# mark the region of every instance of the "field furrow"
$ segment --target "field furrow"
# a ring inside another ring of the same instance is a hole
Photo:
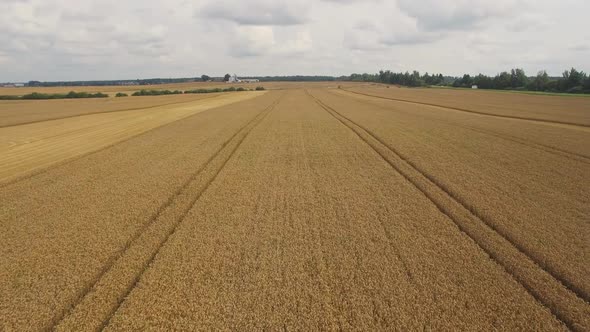
[[[87,115],[138,110],[142,110],[193,102],[220,96],[222,94],[202,95],[190,95],[158,96],[153,96],[146,98],[137,97],[125,98],[108,98],[68,100],[6,101],[0,101],[0,128],[11,127],[20,125],[38,123],[53,120],[72,118]]]
[[[419,89],[397,88],[390,89],[385,86],[371,87],[364,86],[356,88],[345,87],[341,90],[370,97],[444,108],[452,110],[486,116],[545,123],[549,125],[562,125],[566,127],[581,127],[580,130],[587,130],[590,125],[590,116],[588,112],[588,100],[583,97],[564,98],[557,96],[533,96],[521,94],[510,94],[493,91],[456,91],[441,89]]]
[[[226,142],[214,154],[175,194],[158,212],[141,233],[134,237],[121,253],[117,255],[117,260],[95,281],[93,286],[88,291],[65,317],[57,323],[54,329],[60,331],[85,330],[99,330],[103,328],[128,294],[136,285],[137,281],[149,266],[160,249],[177,228],[188,212],[196,203],[207,188],[223,168],[250,132],[275,106],[276,101],[243,127]]]
[[[7,182],[24,176],[36,170],[45,168],[52,165],[102,148],[152,129],[181,119],[209,109],[259,96],[258,92],[229,94],[213,99],[199,101],[172,107],[166,106],[155,108],[113,113],[104,113],[18,126],[4,128],[0,128],[0,182]]]
[[[449,89],[408,89],[350,82],[268,83],[269,91],[234,92],[212,96],[177,95],[96,100],[0,101],[0,331],[258,330],[347,331],[436,330],[487,331],[494,330],[590,331],[590,128],[590,100]],[[104,87],[117,92],[122,87]]]
[[[590,198],[588,187],[590,167],[584,160],[574,160],[528,147],[488,135],[473,133],[453,124],[448,125],[440,121],[436,111],[428,112],[420,107],[398,111],[400,105],[390,105],[393,111],[383,111],[364,101],[354,102],[354,98],[348,98],[346,106],[340,96],[323,94],[322,100],[329,101],[329,105],[343,111],[346,116],[370,129],[391,146],[393,146],[426,173],[430,175],[471,210],[475,212],[513,242],[519,244],[521,248],[542,265],[553,271],[569,287],[587,300],[590,287],[582,276],[588,273],[587,254],[588,247],[584,245],[590,237],[587,226]],[[583,144],[590,136],[582,132],[563,129],[555,133],[578,141],[588,149],[588,144]],[[520,132],[533,133],[547,128],[543,125],[520,126]],[[447,119],[460,124],[475,123],[468,114],[461,118]],[[478,126],[495,130],[502,124],[478,122]],[[356,105],[352,112],[350,105]]]
[[[571,329],[583,331],[590,328],[590,308],[583,293],[561,278],[550,268],[530,257],[522,246],[500,232],[485,218],[470,210],[466,203],[452,193],[442,184],[430,175],[421,170],[405,156],[401,154],[369,130],[316,99],[317,102],[336,118],[357,134],[389,163],[435,204],[441,212],[446,215],[481,248],[529,291],[535,298],[546,306]]]
[[[0,279],[4,281],[0,286],[0,311],[2,330],[34,330],[47,329],[56,323],[90,290],[97,280],[147,227],[172,199],[177,191],[199,171],[216,152],[225,146],[230,138],[272,102],[273,98],[264,96],[242,102],[198,114],[153,130],[98,152],[50,169],[42,173],[0,188],[0,200],[2,204],[0,211],[1,232]]]
[[[302,91],[290,91],[271,114],[251,132],[165,244],[107,325],[106,330],[178,329],[183,330],[206,329],[258,330],[263,329],[337,330],[428,329],[501,329],[536,328],[566,329],[555,317],[470,239],[426,197],[353,132],[327,113]]]

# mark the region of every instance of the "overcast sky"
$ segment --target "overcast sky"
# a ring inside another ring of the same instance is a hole
[[[354,72],[377,72],[380,68],[396,71],[416,70],[448,74],[479,73],[492,74],[515,67],[522,67],[530,76],[543,68],[555,76],[571,66],[590,72],[590,0],[288,0],[165,0],[0,0],[0,81],[120,79],[159,77],[193,77],[202,75],[221,76],[227,72],[242,75],[347,75]]]

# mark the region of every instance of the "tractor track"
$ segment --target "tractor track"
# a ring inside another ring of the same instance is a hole
[[[140,136],[145,135],[154,130],[168,126],[178,121],[190,118],[216,109],[218,107],[214,107],[191,115],[185,118],[172,121],[136,134],[122,139],[94,150],[90,151],[68,158],[62,160],[40,168],[31,170],[25,174],[19,175],[6,179],[0,181],[0,189],[8,186],[44,173],[50,170],[75,161],[88,156],[95,154],[113,147],[119,144],[123,143]],[[213,98],[217,96],[207,97],[209,98]],[[156,107],[164,106],[162,104]],[[106,113],[112,113],[116,111]]]
[[[202,166],[185,181],[147,221],[117,254],[113,256],[87,288],[83,289],[78,299],[64,312],[52,322],[51,330],[72,330],[78,327],[75,322],[76,316],[88,315],[87,310],[91,312],[96,326],[84,326],[93,330],[102,330],[108,325],[127,297],[138,284],[142,276],[148,269],[161,249],[176,231],[186,216],[229,161],[249,134],[263,119],[267,117],[281,100],[281,95],[229,138]],[[83,307],[91,307],[95,301],[103,301],[112,304],[107,312],[96,313]],[[118,274],[123,276],[118,284],[125,287],[112,292],[104,288],[112,283],[112,279],[117,279]],[[151,237],[153,243],[144,247],[144,242],[150,241]],[[130,268],[134,271],[125,271],[128,265],[135,265]],[[207,178],[201,182],[199,178],[203,175]],[[146,247],[149,252],[142,251]]]
[[[576,331],[583,331],[590,328],[590,306],[588,302],[588,294],[563,278],[557,273],[534,257],[531,253],[498,229],[486,218],[479,216],[476,212],[469,208],[467,203],[453,194],[440,182],[420,169],[405,156],[400,153],[368,129],[350,119],[324,103],[306,90],[309,96],[328,113],[352,131],[371,148],[383,158],[387,163],[420,191],[445,215],[484,252],[518,282],[534,298],[542,305],[549,309],[552,313],[570,329]]]
[[[590,125],[576,123],[564,121],[558,121],[526,117],[507,115],[494,114],[492,113],[478,111],[462,108],[446,106],[438,104],[414,101],[405,99],[388,97],[381,96],[364,93],[341,88],[340,90],[350,93],[374,98],[408,103],[413,104],[422,105],[457,111],[492,117],[524,121],[529,122],[545,124],[556,125],[567,128],[588,131],[590,131]]]
[[[590,164],[590,156],[574,152],[539,143],[529,140],[506,134],[493,131],[460,124],[445,120],[439,119],[436,121],[440,121],[446,124],[462,128],[483,134],[495,137],[509,141],[559,156],[578,161],[583,163]],[[371,103],[375,107],[392,112],[398,111],[377,104]],[[447,107],[438,105],[436,107],[447,108]],[[354,92],[342,89],[341,90],[348,92]],[[335,95],[334,93],[330,92],[331,94]]]
[[[4,128],[17,127],[19,126],[33,124],[46,122],[80,117],[88,115],[105,114],[121,112],[139,110],[147,110],[155,108],[194,102],[213,98],[221,96],[219,95],[212,96],[208,96],[198,99],[190,101],[184,101],[167,103],[148,106],[142,107],[138,107],[130,108],[108,111],[97,111],[80,114],[71,115],[53,118],[44,119],[25,122],[14,124],[0,125],[0,129]]]

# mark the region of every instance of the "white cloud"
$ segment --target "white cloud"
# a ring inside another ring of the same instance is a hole
[[[493,1],[485,0],[423,0],[419,1],[409,0],[398,0],[399,8],[408,15],[416,20],[418,27],[425,30],[465,30],[480,27],[488,21],[493,18],[509,16],[515,14],[515,10],[527,10],[525,2],[520,0],[497,0]]]
[[[583,0],[537,0],[471,0],[390,0],[252,0],[248,1],[210,0],[130,0],[126,1],[110,0],[0,0],[0,81],[100,79],[215,75],[233,72],[242,75],[321,74],[338,75],[383,69],[432,71],[454,74],[483,72],[493,74],[510,66],[524,67],[531,74],[543,68],[557,75],[570,66],[589,72],[590,64],[587,60],[590,25],[586,14],[590,9],[590,2]]]
[[[242,1],[217,0],[208,2],[198,10],[197,16],[202,18],[224,20],[244,25],[293,25],[305,23],[308,19],[308,4],[300,1],[266,0]]]

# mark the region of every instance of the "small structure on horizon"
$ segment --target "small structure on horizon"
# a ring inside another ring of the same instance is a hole
[[[14,88],[19,87],[23,87],[26,85],[23,83],[1,83],[0,86],[5,87],[9,87]]]
[[[240,83],[241,81],[237,76],[235,73],[234,75],[230,76],[229,81],[228,79],[227,83]]]
[[[478,86],[476,85],[472,85],[472,89],[478,89]]]
[[[231,76],[227,82],[228,83],[256,83],[261,81],[258,79],[242,79],[238,78],[236,74],[235,74]]]

